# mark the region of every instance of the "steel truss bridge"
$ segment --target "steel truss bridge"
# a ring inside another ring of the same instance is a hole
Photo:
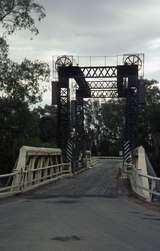
[[[136,134],[138,113],[144,104],[144,84],[142,79],[144,62],[144,54],[126,54],[122,56],[122,61],[120,64],[117,59],[117,64],[113,65],[91,65],[91,56],[90,59],[90,64],[81,65],[78,57],[78,64],[73,56],[61,56],[57,57],[54,63],[54,72],[56,72],[56,78],[52,83],[52,104],[57,106],[57,146],[63,149],[65,159],[72,163],[73,170],[77,170],[79,168],[79,159],[84,159],[86,148],[84,124],[84,99],[105,99],[122,98],[126,100],[125,104],[125,122],[124,145],[125,158],[129,160],[130,152],[132,149],[136,147]],[[70,82],[73,78],[76,84],[75,99],[71,99]]]

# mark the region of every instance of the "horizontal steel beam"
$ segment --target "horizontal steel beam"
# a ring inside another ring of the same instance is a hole
[[[93,90],[94,89],[102,89],[100,90],[109,89],[117,89],[117,81],[109,81],[103,80],[105,81],[88,81],[89,88]]]
[[[105,90],[101,91],[103,90],[91,90],[91,98],[118,98],[118,92],[117,90],[113,90],[107,91],[109,90],[103,91]]]
[[[98,67],[80,67],[81,71],[82,71],[85,78],[116,78],[117,76],[117,67],[115,66],[106,66],[100,67],[96,66]]]

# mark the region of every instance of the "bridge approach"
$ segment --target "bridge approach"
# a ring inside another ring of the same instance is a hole
[[[94,167],[77,175],[70,177],[64,178],[55,183],[49,184],[31,192],[31,191],[21,195],[0,201],[0,250],[6,251],[10,251],[14,250],[19,251],[52,251],[50,250],[59,251],[95,251],[99,250],[120,251],[148,251],[152,250],[159,251],[160,241],[159,235],[160,227],[160,213],[146,208],[142,205],[136,203],[132,198],[128,197],[128,191],[121,181],[117,182],[117,175],[118,169],[122,164],[120,160],[115,160],[99,159]]]

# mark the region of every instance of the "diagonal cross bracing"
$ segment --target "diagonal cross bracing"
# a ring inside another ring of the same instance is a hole
[[[106,90],[91,90],[91,98],[103,98],[107,99],[114,98],[118,98],[118,91],[116,90],[108,90],[110,91]]]
[[[103,89],[108,90],[117,89],[117,80],[110,81],[106,80],[101,80],[103,81],[88,81],[89,88],[92,90],[105,90]]]
[[[82,71],[85,78],[116,78],[117,76],[117,67],[115,66],[104,66],[102,67],[80,67],[81,71]]]

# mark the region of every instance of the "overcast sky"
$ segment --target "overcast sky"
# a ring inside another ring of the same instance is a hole
[[[145,77],[150,78],[154,78],[160,81],[160,0],[74,0],[36,0],[39,2],[45,7],[47,16],[42,22],[38,24],[40,34],[32,40],[30,40],[31,36],[28,32],[19,32],[9,37],[10,51],[11,57],[15,60],[20,60],[26,57],[34,59],[35,58],[43,59],[50,62],[53,55],[71,54],[78,55],[113,55],[127,53],[134,53],[141,52],[145,53]]]

